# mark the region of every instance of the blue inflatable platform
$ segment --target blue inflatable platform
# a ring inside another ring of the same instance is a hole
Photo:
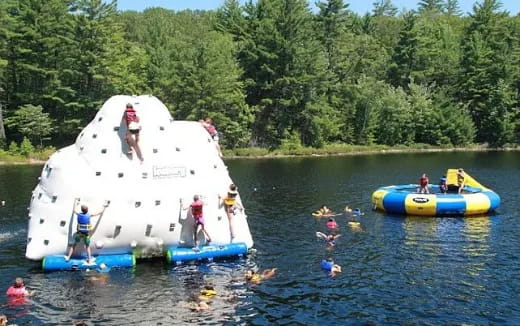
[[[108,268],[117,267],[131,267],[135,266],[135,256],[132,254],[112,254],[110,255],[103,255],[95,256],[95,261],[91,264],[87,264],[86,257],[78,258],[71,258],[70,260],[66,261],[63,255],[53,255],[44,257],[42,264],[43,270],[47,271],[70,270],[93,269],[99,268],[102,263]]]
[[[224,257],[241,256],[246,254],[248,250],[246,243],[229,243],[231,244],[219,245],[215,245],[205,246],[198,249],[198,250],[190,248],[173,247],[169,248],[167,252],[167,258],[168,262],[175,263],[179,263],[181,262],[215,258]]]

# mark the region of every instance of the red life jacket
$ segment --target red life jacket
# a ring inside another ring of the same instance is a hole
[[[125,119],[128,126],[130,123],[131,122],[138,122],[138,117],[137,119],[136,111],[133,109],[135,108],[126,108],[125,113]]]
[[[211,124],[206,124],[205,127],[209,134],[212,136],[216,135],[217,132],[215,126]]]
[[[420,185],[423,186],[427,186],[429,182],[428,178],[426,177],[421,177],[420,180]]]
[[[203,203],[203,202],[199,200],[194,202],[189,206],[191,206],[192,216],[197,219],[202,217]]]

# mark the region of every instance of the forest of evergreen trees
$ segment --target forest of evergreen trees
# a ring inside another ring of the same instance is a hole
[[[348,0],[321,0],[313,10],[308,0],[266,0],[248,1],[243,5],[237,0],[229,0],[217,11],[174,11],[158,8],[148,9],[143,12],[117,11],[117,3],[98,0],[1,0],[0,5],[0,99],[7,143],[27,137],[36,145],[71,143],[105,100],[116,94],[153,94],[163,101],[177,120],[197,120],[210,115],[223,136],[224,147],[276,147],[287,141],[316,148],[331,143],[392,145],[421,143],[442,146],[462,146],[477,142],[499,147],[519,144],[520,60],[520,17],[504,12],[499,0],[480,0],[469,14],[461,13],[456,0],[421,0],[415,10],[399,12],[390,0],[375,1],[371,12],[362,16],[349,10]]]

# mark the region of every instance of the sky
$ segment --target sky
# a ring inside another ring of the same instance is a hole
[[[127,10],[132,10],[141,11],[147,8],[154,7],[160,7],[177,11],[188,9],[213,10],[221,6],[225,0],[118,0],[118,9],[122,11]],[[372,10],[375,0],[345,0],[349,5],[349,9],[360,14],[364,14]],[[510,15],[517,15],[520,11],[520,0],[502,0],[501,2],[503,5],[502,9],[509,11]],[[418,0],[392,0],[393,5],[400,9],[417,9]],[[472,7],[476,0],[459,0],[459,6],[464,14],[472,11]],[[308,2],[314,4],[317,0],[311,0]]]

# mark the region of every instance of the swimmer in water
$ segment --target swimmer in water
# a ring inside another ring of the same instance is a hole
[[[340,237],[341,235],[339,234],[335,235],[333,234],[327,235],[321,232],[316,232],[316,236],[326,241],[328,247],[332,247],[335,246],[336,242],[336,239]]]
[[[327,227],[331,229],[335,229],[339,227],[339,226],[335,220],[334,218],[329,218],[326,224]]]
[[[9,287],[6,293],[7,296],[16,297],[30,296],[34,295],[34,291],[30,291],[26,289],[23,279],[19,277],[18,276],[15,280],[15,281],[11,287]]]
[[[199,300],[203,300],[201,301],[207,300],[211,300],[217,293],[213,285],[205,285],[203,289],[200,291],[201,295],[199,296]]]
[[[342,270],[341,266],[337,264],[333,264],[333,265],[330,271],[329,275],[332,279],[333,278],[338,274],[342,272]]]
[[[254,284],[258,284],[262,281],[266,279],[270,278],[275,275],[277,268],[271,268],[273,269],[269,269],[265,270],[260,274],[251,270],[247,270],[245,276],[246,281]]]
[[[211,310],[211,309],[208,302],[205,301],[201,301],[195,306],[194,310],[198,312],[206,311]]]
[[[325,205],[321,205],[321,206],[319,209],[312,213],[313,216],[318,217],[327,216],[331,216],[335,215],[334,212]]]

